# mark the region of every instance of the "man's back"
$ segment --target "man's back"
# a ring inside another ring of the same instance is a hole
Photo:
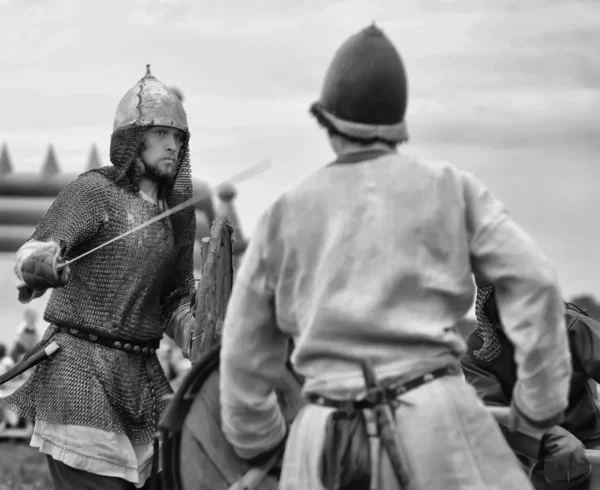
[[[413,489],[531,488],[493,420],[478,401],[475,391],[453,372],[465,345],[454,325],[469,309],[474,293],[473,276],[499,286],[501,311],[507,319],[507,332],[515,344],[519,378],[512,414],[518,423],[525,418],[543,429],[553,423],[565,408],[570,369],[566,333],[560,328],[561,304],[553,266],[524,231],[509,218],[501,203],[477,179],[446,164],[426,164],[394,153],[408,138],[405,116],[408,98],[405,70],[396,48],[374,24],[347,39],[338,49],[325,76],[322,92],[310,111],[327,132],[330,145],[338,157],[336,164],[321,170],[275,202],[257,224],[236,278],[225,319],[220,357],[221,418],[224,435],[241,457],[263,460],[288,436],[279,486],[291,489],[316,488],[336,481],[349,486],[377,478],[381,488],[397,488],[390,467],[372,471],[354,463],[354,447],[368,448],[362,409],[373,406],[369,399],[353,403],[364,394],[364,380],[357,361],[370,357],[382,383],[391,383],[390,397],[397,400],[395,419],[387,428],[403,441],[402,448],[387,451],[395,469],[403,466],[392,457],[396,451],[405,453],[412,474],[410,485]],[[300,411],[288,431],[276,392],[287,357],[289,334],[295,342],[291,363],[305,379],[304,388],[311,403]]]
[[[274,205],[270,219],[270,235],[265,241],[270,264],[275,265],[270,277],[279,278],[275,284],[278,324],[297,339],[294,361],[297,370],[322,383],[348,371],[337,358],[346,354],[371,356],[379,367],[381,376],[388,371],[412,373],[439,366],[459,356],[465,349],[464,341],[453,325],[469,311],[474,291],[470,268],[465,203],[462,180],[466,176],[448,164],[425,163],[396,153],[389,153],[377,158],[359,162],[334,164],[321,169],[287,193]]]

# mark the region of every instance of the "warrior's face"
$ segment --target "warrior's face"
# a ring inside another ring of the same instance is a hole
[[[152,126],[144,132],[145,144],[140,154],[140,158],[144,164],[146,172],[153,177],[168,184],[172,184],[175,178],[178,160],[185,136],[183,131],[172,127],[160,126]]]

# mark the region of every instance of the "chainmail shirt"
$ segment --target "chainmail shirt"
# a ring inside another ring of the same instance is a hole
[[[65,286],[53,290],[43,318],[51,324],[42,341],[45,345],[51,337],[62,347],[57,353],[37,366],[28,381],[9,397],[0,400],[0,404],[26,418],[58,424],[84,425],[111,432],[125,433],[133,443],[151,442],[154,434],[155,412],[154,401],[148,383],[145,358],[90,342],[67,334],[56,332],[55,326],[88,329],[100,335],[140,342],[161,338],[166,324],[174,312],[186,304],[194,287],[192,258],[195,223],[193,209],[187,209],[117,241],[71,264],[71,281]],[[63,189],[32,235],[31,240],[60,242],[64,247],[63,256],[67,261],[160,214],[158,207],[142,198],[135,186],[130,185],[127,172],[141,144],[142,128],[133,126],[115,131],[111,145],[111,160],[114,166],[87,172]],[[167,204],[174,206],[190,197],[192,190],[186,139],[181,151],[176,180],[166,195]],[[155,353],[151,360],[155,374],[154,385],[157,414],[162,414],[168,402],[163,397],[171,391]]]
[[[488,312],[489,303],[494,302],[494,289],[492,285],[481,285],[477,287],[476,304],[476,314],[477,326],[475,330],[476,335],[482,340],[483,344],[481,348],[474,352],[475,356],[483,361],[490,362],[494,361],[500,354],[503,348],[502,342],[498,334],[495,319],[490,319]]]

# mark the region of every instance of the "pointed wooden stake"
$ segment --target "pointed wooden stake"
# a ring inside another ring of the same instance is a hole
[[[13,170],[13,166],[9,154],[7,144],[3,143],[1,152],[0,157],[0,175],[10,174]]]
[[[90,154],[87,165],[87,170],[97,169],[102,167],[102,164],[99,155],[97,147],[94,143],[91,148]]]
[[[51,177],[60,173],[60,170],[57,158],[52,144],[50,144],[47,153],[46,158],[41,170],[41,176],[46,177]]]

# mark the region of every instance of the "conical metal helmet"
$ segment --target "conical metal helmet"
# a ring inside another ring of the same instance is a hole
[[[114,120],[113,130],[135,123],[140,126],[164,126],[173,127],[184,131],[188,131],[188,126],[186,114],[180,99],[175,92],[153,76],[150,71],[150,65],[146,65],[147,71],[144,77],[125,94],[118,105]]]

